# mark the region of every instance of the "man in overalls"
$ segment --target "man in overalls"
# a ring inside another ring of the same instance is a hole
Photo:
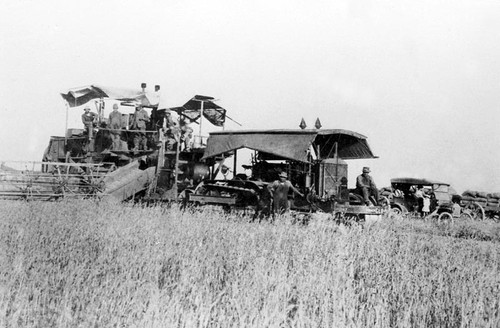
[[[97,116],[98,115],[90,111],[90,107],[86,106],[84,109],[84,114],[82,114],[82,122],[84,125],[85,131],[87,134],[89,139],[92,139],[93,136],[94,122]]]
[[[112,140],[112,149],[115,150],[121,150],[121,139],[122,119],[122,115],[118,110],[118,104],[114,104],[113,106],[113,110],[109,115],[109,122],[110,133]]]
[[[288,194],[290,187],[293,192],[303,197],[305,196],[297,190],[287,178],[287,173],[282,171],[279,175],[279,179],[268,185],[268,188],[271,193],[273,197],[273,215],[286,213],[290,210],[290,205],[288,199]]]

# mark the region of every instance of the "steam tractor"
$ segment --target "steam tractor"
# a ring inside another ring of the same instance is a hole
[[[211,132],[203,159],[211,169],[210,178],[204,180],[193,190],[189,189],[185,190],[187,201],[199,204],[216,204],[225,206],[242,208],[252,206],[259,210],[259,204],[265,203],[270,196],[267,187],[268,183],[278,179],[280,172],[286,172],[292,184],[301,191],[304,197],[296,197],[291,200],[291,209],[304,212],[322,212],[342,214],[362,219],[379,217],[382,213],[382,206],[378,206],[378,200],[373,200],[371,206],[366,206],[361,195],[348,188],[348,167],[345,160],[375,158],[364,135],[351,131],[338,129],[317,129],[303,130],[252,130]],[[237,173],[238,149],[246,149],[252,152],[250,165],[243,165],[242,169],[251,173]],[[232,161],[233,179],[215,179],[219,170],[231,171],[230,167],[224,164],[228,161]]]

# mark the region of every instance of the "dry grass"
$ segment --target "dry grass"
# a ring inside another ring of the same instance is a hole
[[[432,223],[403,221],[384,221],[376,224],[346,228],[322,219],[313,220],[308,226],[294,225],[283,219],[273,223],[248,223],[241,218],[209,210],[183,213],[176,209],[81,202],[50,203],[0,202],[0,241],[0,326],[9,327],[372,327],[498,327],[500,323],[499,303],[500,281],[500,243],[494,238],[483,241],[451,237],[455,228],[438,226]]]

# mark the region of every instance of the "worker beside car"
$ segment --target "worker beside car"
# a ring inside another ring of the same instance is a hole
[[[374,179],[368,174],[371,172],[369,167],[363,167],[362,174],[357,177],[356,182],[356,188],[359,194],[363,196],[364,201],[366,205],[370,205],[371,203],[368,197],[373,196],[375,199],[375,205],[378,205],[378,198],[379,200],[378,190],[375,184]]]
[[[431,199],[430,193],[424,190],[422,194],[422,217],[424,218],[429,215],[430,211]]]
[[[409,190],[411,195],[414,197],[415,203],[414,207],[414,211],[418,213],[422,213],[423,211],[424,187],[412,186],[411,186]]]

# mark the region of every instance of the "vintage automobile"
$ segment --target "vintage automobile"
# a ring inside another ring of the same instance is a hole
[[[432,214],[451,213],[453,212],[453,195],[457,195],[452,187],[447,183],[421,178],[395,178],[391,179],[392,196],[389,197],[391,210],[396,213],[400,213],[404,214],[409,212],[420,213],[421,211],[421,204],[415,193],[416,190],[421,189],[427,190],[431,198],[430,211]]]

